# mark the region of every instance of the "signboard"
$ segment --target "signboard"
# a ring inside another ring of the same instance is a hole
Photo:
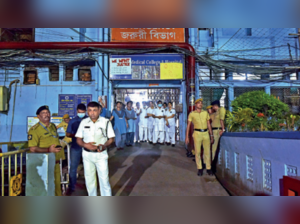
[[[36,117],[32,116],[28,116],[27,119],[27,132],[28,132],[30,128],[39,122],[39,119]],[[62,117],[51,117],[51,118],[50,122],[55,124],[56,126],[60,124],[62,121],[63,120]],[[63,136],[65,135],[65,131],[64,131],[63,127],[62,127],[57,130],[57,131],[59,135]]]
[[[69,116],[74,117],[75,117],[76,113],[76,97],[75,95],[65,94],[59,94],[59,101],[58,112],[58,116],[62,116],[66,114],[69,114]]]
[[[82,104],[81,103],[86,105],[87,107],[88,103],[90,103],[92,100],[92,94],[82,94],[80,95],[76,95],[77,103],[75,107],[75,111],[76,109],[78,104]]]
[[[184,55],[180,54],[144,54],[140,55],[111,55],[110,60],[110,79],[113,80],[161,80],[180,79],[184,79]],[[162,67],[162,63],[165,67],[167,64],[168,68]],[[119,61],[123,61],[120,64]]]
[[[185,28],[111,28],[111,42],[185,42]]]

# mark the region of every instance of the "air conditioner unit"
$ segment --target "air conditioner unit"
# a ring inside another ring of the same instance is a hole
[[[8,104],[7,106],[8,96],[8,88],[4,86],[0,86],[0,111],[3,112],[8,110]]]

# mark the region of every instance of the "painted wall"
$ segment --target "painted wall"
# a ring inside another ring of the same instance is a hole
[[[92,72],[92,82],[82,82],[78,81],[78,69],[74,69],[73,77],[75,81],[63,81],[64,73],[64,67],[60,65],[60,77],[59,81],[49,81],[49,70],[46,68],[37,68],[40,81],[40,85],[23,85],[23,67],[21,66],[15,71],[8,71],[0,70],[0,85],[9,86],[9,82],[17,78],[22,81],[16,85],[17,87],[15,99],[15,109],[13,113],[14,92],[15,86],[13,84],[10,102],[10,108],[8,114],[4,114],[0,113],[0,142],[8,142],[10,139],[10,131],[13,126],[11,141],[27,141],[27,130],[26,128],[27,116],[35,116],[36,110],[43,105],[48,105],[52,113],[58,113],[58,94],[93,94],[93,100],[97,100],[98,95],[108,95],[108,81],[103,78],[102,73],[97,65],[91,68]],[[79,41],[79,34],[67,28],[36,28],[36,42],[43,41],[63,41]],[[87,28],[85,35],[97,41],[108,41],[108,28]],[[107,57],[99,57],[99,64],[104,68],[104,72],[108,77],[108,61]],[[12,117],[14,113],[13,125],[11,127]],[[5,77],[5,72],[9,72],[9,75]],[[84,41],[89,41],[86,37]],[[79,28],[74,28],[79,31]]]
[[[264,132],[260,133],[225,133],[221,139],[217,170],[217,177],[227,190],[236,195],[253,195],[257,193],[264,193],[269,195],[278,196],[280,195],[280,188],[281,180],[284,175],[297,176],[300,168],[300,153],[299,148],[300,132],[295,132],[291,133],[287,132]]]

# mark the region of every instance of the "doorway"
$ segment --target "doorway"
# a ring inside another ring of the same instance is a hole
[[[148,107],[150,101],[154,101],[155,107],[157,107],[157,101],[160,100],[167,103],[171,102],[173,103],[173,107],[176,111],[176,115],[175,120],[176,120],[175,137],[176,141],[180,141],[180,128],[179,130],[180,124],[180,116],[183,112],[182,103],[182,96],[179,88],[159,88],[137,89],[128,89],[121,88],[117,89],[114,89],[113,93],[114,97],[114,109],[117,101],[119,101],[125,104],[129,101],[133,101],[133,108],[136,109],[136,104],[138,101],[142,107],[142,101],[146,101]]]

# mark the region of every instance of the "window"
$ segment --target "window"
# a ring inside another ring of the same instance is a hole
[[[53,66],[49,67],[49,77],[50,81],[59,81],[59,66]]]
[[[0,41],[3,42],[34,42],[34,28],[0,28]]]
[[[73,67],[69,66],[66,66],[65,71],[64,80],[67,81],[73,81]]]
[[[25,69],[24,72],[24,84],[36,84],[37,76],[37,70],[35,69]]]
[[[78,80],[81,81],[91,81],[92,79],[91,75],[91,71],[90,67],[82,67],[78,69]]]

